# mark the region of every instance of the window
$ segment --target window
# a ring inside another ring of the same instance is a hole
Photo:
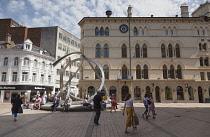
[[[41,74],[40,81],[41,82],[43,83],[44,81],[44,74]]]
[[[136,68],[136,79],[141,79],[141,69],[140,65],[137,65]]]
[[[168,78],[167,75],[167,66],[165,64],[163,67],[163,79],[167,79]]]
[[[165,100],[172,100],[172,89],[171,88],[167,86],[166,88],[165,86]]]
[[[96,58],[101,58],[101,47],[98,43],[96,46]]]
[[[51,76],[48,76],[48,83],[51,83]]]
[[[174,70],[174,66],[172,64],[170,67],[170,77],[171,79],[175,79]]]
[[[12,82],[16,82],[17,80],[17,72],[13,72],[12,78]]]
[[[204,64],[205,66],[209,66],[209,61],[207,56],[204,60]]]
[[[162,44],[161,47],[161,53],[163,58],[167,57],[166,56],[165,45]]]
[[[127,58],[127,48],[124,43],[123,46],[121,48],[122,54],[122,58]]]
[[[60,71],[61,70],[57,69],[57,75],[60,75]]]
[[[132,35],[137,36],[138,35],[138,31],[136,27],[134,27],[134,34]]]
[[[177,90],[177,100],[184,100],[184,95],[183,88],[180,86],[178,86],[176,92]]]
[[[176,48],[176,57],[179,58],[180,56],[180,48],[178,44],[177,44],[175,48]]]
[[[127,79],[128,75],[127,77],[127,67],[124,65],[123,64],[122,71],[122,79]]]
[[[140,58],[140,46],[138,44],[135,46],[135,50],[136,58]]]
[[[194,100],[193,88],[190,86],[188,89],[189,100]]]
[[[207,72],[207,77],[209,81],[210,79],[210,72]]]
[[[173,56],[173,52],[172,45],[170,43],[168,47],[169,53],[169,58],[172,58]]]
[[[61,33],[59,33],[59,38],[62,39],[62,37],[63,37]]]
[[[144,65],[143,76],[144,79],[148,79],[148,66],[146,65]]]
[[[1,82],[6,82],[6,77],[7,73],[6,72],[2,72]]]
[[[45,69],[45,62],[42,62],[42,69]]]
[[[97,26],[95,29],[95,36],[99,36],[99,31]]]
[[[109,69],[108,65],[104,65],[103,69],[104,71],[105,79],[109,79]]]
[[[205,42],[202,46],[202,49],[205,50],[206,50],[206,44]]]
[[[22,75],[22,81],[28,81],[28,72],[23,72]]]
[[[88,87],[88,94],[91,96],[95,94],[95,88],[93,86],[89,86],[91,87]]]
[[[182,79],[182,70],[180,65],[178,65],[177,70],[177,75],[178,79]]]
[[[14,66],[18,66],[19,60],[19,58],[17,56],[14,60]]]
[[[53,71],[53,66],[50,62],[49,66],[49,70],[52,71]]]
[[[24,65],[25,66],[29,66],[29,59],[28,58],[24,58],[23,66]]]
[[[109,29],[110,28],[106,27],[105,32],[105,36],[109,36]]]
[[[36,60],[34,60],[34,67],[37,68],[38,66],[38,61]]]
[[[201,80],[205,80],[204,73],[205,72],[200,72],[200,74]]]
[[[4,59],[4,64],[2,65],[7,66],[8,66],[8,58],[6,56]]]
[[[203,62],[203,58],[201,56],[200,58],[200,66],[204,66]]]
[[[28,44],[26,44],[26,49],[30,49],[30,45]]]
[[[141,88],[138,86],[137,85],[134,89],[134,100],[141,100]]]
[[[143,48],[143,58],[146,58],[147,56],[147,47],[144,43]]]
[[[104,58],[108,58],[109,56],[109,47],[106,43],[104,46]]]
[[[37,76],[37,74],[35,73],[33,73],[32,78],[32,82],[36,82]]]
[[[100,70],[98,66],[96,66],[95,69],[95,79],[100,79],[102,75]]]
[[[72,39],[71,44],[74,45],[74,40],[73,41]]]
[[[100,36],[104,36],[104,30],[102,26],[100,29]]]

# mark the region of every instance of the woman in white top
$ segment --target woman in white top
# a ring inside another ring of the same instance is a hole
[[[131,99],[131,95],[132,94],[128,93],[125,98],[124,101],[125,99],[124,109],[123,110],[123,114],[124,116],[125,107],[126,109],[127,116],[126,123],[125,133],[129,133],[127,129],[129,128],[127,127],[131,127],[131,124],[134,130],[135,128],[132,123],[134,122],[132,122],[133,116],[133,99]]]

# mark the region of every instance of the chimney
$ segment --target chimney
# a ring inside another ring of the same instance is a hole
[[[180,8],[181,8],[181,17],[189,17],[188,6],[185,2],[184,4],[182,4]]]
[[[128,13],[128,17],[132,17],[132,11],[131,13],[132,8],[130,4],[127,11]]]
[[[9,33],[7,34],[6,35],[6,39],[5,44],[6,48],[10,48],[11,46],[11,37],[12,37]]]

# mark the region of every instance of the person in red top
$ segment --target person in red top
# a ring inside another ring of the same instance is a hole
[[[111,98],[110,96],[111,102],[111,108],[110,112],[112,112],[112,109],[114,109],[116,113],[116,104],[117,106],[116,98],[114,94],[112,94]]]

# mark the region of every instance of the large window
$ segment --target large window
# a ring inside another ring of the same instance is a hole
[[[178,65],[177,68],[177,73],[178,79],[182,79],[182,70],[180,65]]]
[[[147,47],[144,43],[143,48],[143,58],[146,58],[147,56]]]
[[[163,67],[163,79],[167,79],[168,78],[167,75],[167,66],[165,64]]]
[[[95,69],[95,79],[100,79],[102,75],[100,70],[98,66],[96,66]]]
[[[140,58],[140,46],[137,44],[136,43],[135,50],[136,58]]]
[[[172,64],[170,67],[170,77],[171,79],[175,79],[174,70],[174,66]]]
[[[43,83],[44,81],[44,74],[41,74],[40,81],[41,82]]]
[[[19,60],[19,58],[17,56],[14,60],[14,66],[18,66]]]
[[[143,72],[143,76],[141,76],[145,79],[148,79],[148,66],[147,65],[144,65],[143,69],[144,68]]]
[[[134,99],[137,100],[141,100],[141,88],[138,86],[137,85],[134,89]]]
[[[141,79],[141,69],[140,65],[137,65],[136,68],[136,79]]]
[[[183,88],[180,86],[178,86],[176,91],[177,93],[177,100],[184,100],[184,95]]]
[[[104,36],[104,30],[102,26],[100,29],[100,36]]]
[[[28,58],[24,58],[23,66],[24,65],[25,66],[29,66],[29,59]]]
[[[109,69],[108,65],[104,65],[103,69],[104,71],[105,79],[109,79]]]
[[[127,48],[124,43],[123,46],[121,48],[122,54],[122,58],[127,58]]]
[[[109,29],[110,28],[106,27],[105,32],[105,36],[109,36]]]
[[[99,36],[99,31],[97,26],[95,29],[95,36]]]
[[[8,66],[8,58],[6,56],[4,59],[4,63],[3,64],[4,66]]]
[[[171,88],[167,86],[166,88],[165,86],[165,100],[172,100],[172,89]]]
[[[42,69],[45,69],[45,62],[42,62]]]
[[[37,77],[36,73],[33,73],[32,78],[32,82],[36,82]]]
[[[134,36],[137,36],[138,35],[138,31],[136,27],[134,27]]]
[[[204,60],[204,64],[205,66],[209,66],[209,60],[207,56]]]
[[[178,44],[176,46],[176,57],[179,58],[180,56],[180,48]]]
[[[169,58],[172,58],[173,56],[173,49],[171,44],[170,43],[168,47],[169,53]]]
[[[96,58],[101,58],[101,47],[98,43],[96,46]]]
[[[17,72],[13,72],[12,79],[13,82],[16,82],[17,80]]]
[[[128,75],[127,77],[127,67],[124,65],[123,64],[122,71],[122,79],[127,79]]]
[[[104,46],[104,56],[103,54],[104,58],[108,58],[109,56],[109,47],[106,43]]]
[[[161,48],[161,53],[163,58],[167,57],[166,56],[165,44],[164,46],[162,43]]]
[[[22,75],[22,81],[28,81],[28,72],[23,72]]]
[[[48,83],[51,83],[51,76],[48,76]]]
[[[6,82],[6,77],[7,73],[6,72],[2,72],[1,81],[2,82]]]

